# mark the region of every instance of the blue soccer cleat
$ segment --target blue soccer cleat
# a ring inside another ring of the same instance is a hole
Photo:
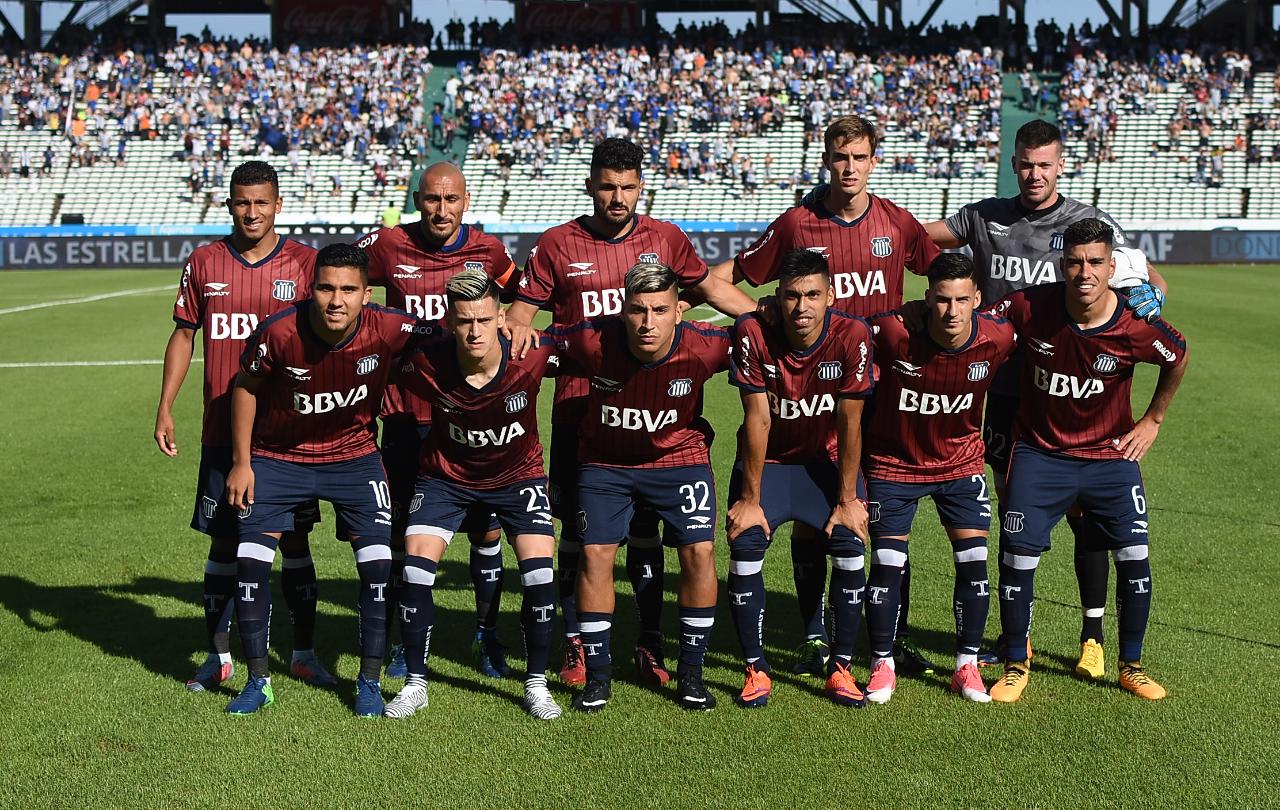
[[[188,691],[197,692],[212,691],[231,678],[234,672],[234,664],[230,661],[222,662],[217,655],[210,654],[197,671],[185,684]]]
[[[249,715],[274,702],[274,694],[268,677],[255,677],[251,675],[244,688],[227,706],[226,712],[233,715]]]
[[[367,679],[361,674],[357,679],[355,690],[355,714],[360,717],[379,717],[383,715],[386,707],[379,681]]]
[[[290,670],[293,676],[312,686],[320,688],[333,688],[337,686],[337,680],[321,663],[313,651],[296,656],[292,659]]]
[[[404,648],[402,644],[397,644],[392,647],[391,651],[390,660],[386,667],[386,676],[390,678],[395,678],[402,679],[407,677],[407,667],[405,659]]]
[[[479,671],[486,676],[493,678],[508,678],[511,672],[505,658],[505,647],[498,641],[495,628],[483,628],[478,630],[472,644],[472,653]]]

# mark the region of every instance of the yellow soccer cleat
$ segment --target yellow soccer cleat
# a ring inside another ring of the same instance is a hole
[[[1001,676],[991,687],[989,691],[990,696],[993,701],[1005,703],[1013,703],[1019,700],[1029,680],[1030,668],[1028,663],[1008,661]]]
[[[1081,646],[1081,652],[1078,662],[1075,667],[1075,673],[1080,677],[1087,680],[1101,680],[1105,675],[1105,661],[1103,645],[1091,638],[1085,641]]]
[[[1146,673],[1140,662],[1119,662],[1119,684],[1121,688],[1147,700],[1160,700],[1167,696],[1166,690]]]

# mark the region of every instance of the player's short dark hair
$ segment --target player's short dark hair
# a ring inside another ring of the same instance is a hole
[[[638,145],[622,138],[606,138],[595,146],[592,152],[590,168],[591,174],[595,176],[602,170],[627,171],[632,170],[641,173],[645,155],[644,150]]]
[[[828,260],[820,253],[802,248],[789,250],[782,255],[778,265],[778,278],[780,283],[787,282],[811,275],[820,274],[829,284],[830,276]]]
[[[279,181],[277,172],[270,164],[264,161],[254,160],[243,163],[235,168],[231,175],[230,186],[250,186],[264,184],[270,184],[279,196]]]
[[[940,253],[930,265],[927,274],[928,281],[931,286],[942,281],[965,279],[974,279],[974,267],[972,259],[963,253]]]
[[[829,152],[839,143],[847,143],[865,138],[869,141],[870,150],[874,155],[879,143],[879,133],[874,124],[866,118],[855,115],[838,117],[829,124],[824,133],[824,151]]]
[[[1111,225],[1097,218],[1086,218],[1077,221],[1068,226],[1063,233],[1063,253],[1070,247],[1098,243],[1104,243],[1110,246],[1114,246],[1115,232]]]
[[[1017,131],[1015,138],[1015,150],[1024,149],[1035,149],[1053,144],[1061,146],[1063,140],[1061,131],[1058,126],[1041,119],[1036,119],[1023,124]]]
[[[666,265],[654,262],[638,262],[627,271],[624,280],[624,288],[626,296],[630,297],[638,294],[664,292],[673,288],[676,284],[678,279],[674,271]]]
[[[445,297],[450,306],[460,302],[470,302],[490,298],[497,302],[499,298],[499,289],[495,281],[482,269],[467,269],[456,274],[447,281],[445,287]]]
[[[318,277],[320,268],[325,267],[343,268],[353,267],[359,270],[363,281],[367,286],[369,274],[369,258],[367,253],[356,245],[344,243],[334,243],[321,248],[318,252],[315,265],[315,277]]]

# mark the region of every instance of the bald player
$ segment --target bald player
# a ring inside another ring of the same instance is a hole
[[[421,177],[413,200],[422,220],[379,229],[365,236],[358,244],[370,255],[369,283],[387,288],[387,304],[432,322],[446,315],[445,285],[448,279],[465,270],[484,272],[506,291],[513,284],[517,269],[500,241],[461,222],[469,206],[469,194],[463,173],[451,163],[439,162],[428,167]],[[393,499],[393,597],[403,567],[404,533],[418,470],[419,451],[431,425],[431,406],[399,384],[388,388],[382,411],[381,451]],[[478,507],[469,512],[462,526],[470,542],[469,568],[476,595],[477,626],[472,648],[478,670],[491,677],[504,677],[510,673],[495,632],[504,575],[499,527],[488,511]],[[394,647],[387,675],[402,678],[406,673],[401,646]]]

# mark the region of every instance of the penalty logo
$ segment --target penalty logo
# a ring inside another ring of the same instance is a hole
[[[639,263],[645,263],[660,264],[661,262],[657,252],[647,252],[639,255],[638,260]]]
[[[294,300],[296,291],[296,283],[291,280],[274,280],[273,285],[272,297],[277,300],[284,301],[290,301]]]
[[[357,375],[366,375],[376,370],[379,365],[379,355],[374,355],[366,356],[358,359],[356,366],[356,371]]]
[[[882,237],[873,237],[870,241],[872,255],[879,258],[889,257],[892,253],[892,241],[890,237],[880,236]]]
[[[1118,359],[1114,356],[1107,354],[1099,354],[1094,362],[1093,367],[1098,373],[1105,374],[1111,373],[1115,371],[1118,365]]]
[[[528,401],[526,392],[521,391],[510,395],[505,398],[505,409],[507,413],[512,414],[517,412],[526,407]]]
[[[819,364],[818,371],[818,379],[828,381],[839,379],[843,374],[841,361],[824,361]]]
[[[969,366],[967,377],[968,381],[973,382],[977,382],[987,378],[989,371],[989,361],[972,362]]]
[[[692,392],[692,380],[689,378],[680,378],[670,381],[667,393],[669,397],[681,397],[686,396]]]
[[[1057,251],[1062,251],[1064,244],[1064,236],[1062,232],[1053,232],[1050,237],[1049,244],[1050,250]]]

